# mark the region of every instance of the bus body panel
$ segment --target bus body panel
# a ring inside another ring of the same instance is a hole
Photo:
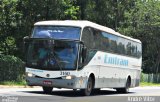
[[[91,70],[95,68],[93,67],[99,65],[99,73],[98,77],[95,78],[98,79],[98,83],[99,84],[95,83],[95,87],[97,88],[104,87],[125,87],[125,84],[128,77],[129,75],[131,78],[131,87],[139,86],[138,85],[140,79],[141,67],[141,58],[138,59],[138,58],[125,57],[121,55],[112,54],[110,53],[106,53],[98,51],[96,54],[88,64],[87,66],[92,66],[87,70]],[[136,66],[138,67],[135,67]]]
[[[31,73],[37,76],[39,76],[39,78],[27,78],[28,81],[31,82],[29,85],[37,85],[41,86],[45,85],[43,83],[44,80],[49,80],[53,82],[53,86],[55,87],[64,88],[62,87],[69,88],[77,89],[80,88],[85,88],[88,80],[88,77],[92,74],[94,74],[95,78],[95,88],[106,88],[106,87],[110,88],[114,88],[125,87],[125,84],[128,76],[132,77],[131,78],[131,87],[133,87],[138,86],[140,78],[140,71],[141,73],[140,67],[135,68],[134,65],[137,64],[133,62],[141,62],[135,60],[141,60],[139,59],[131,58],[127,57],[123,57],[120,55],[116,55],[108,53],[106,53],[98,51],[96,54],[86,66],[84,66],[84,68],[78,71],[49,71],[34,69],[30,68],[26,68],[26,72]],[[125,63],[120,63],[123,65],[112,65],[116,63],[117,62],[106,62],[106,55],[111,56],[114,58],[116,56],[117,58],[121,57],[124,59],[128,59],[128,63],[126,66]],[[57,79],[59,78],[69,75],[75,76],[75,78],[74,80],[66,79]],[[47,74],[49,74],[49,77],[47,77]],[[140,63],[136,65],[140,65]],[[105,64],[108,63],[110,64]],[[32,82],[33,80],[33,84]]]
[[[131,79],[131,86],[129,87],[134,87],[139,85],[141,69],[142,60],[142,56],[138,57],[128,56],[126,55],[113,53],[105,51],[100,51],[97,46],[97,51],[93,58],[84,65],[83,68],[74,70],[60,70],[62,69],[56,70],[41,70],[39,69],[26,67],[26,74],[29,74],[28,73],[33,75],[32,77],[28,76],[26,78],[27,84],[31,86],[47,86],[61,88],[79,89],[83,89],[86,88],[88,80],[88,79],[92,73],[93,74],[95,79],[94,88],[124,88],[126,85],[127,78],[130,77]],[[129,40],[127,41],[135,42],[141,45],[141,43],[139,40],[130,38],[120,34],[111,29],[88,22],[87,23],[83,25],[79,20],[78,24],[82,25],[76,27],[81,27],[80,41],[82,41],[82,36],[87,37],[81,33],[83,33],[83,29],[88,26],[102,31],[107,32],[112,35],[112,34],[117,36],[115,37],[121,38],[119,37]],[[55,26],[54,22],[40,22],[35,24],[35,26]],[[60,26],[69,26],[70,24],[65,25],[62,20]],[[77,60],[77,65],[79,64],[78,59],[79,61],[81,56],[79,53]],[[70,79],[64,79],[69,76],[74,76],[74,78]],[[72,27],[76,25],[76,23],[71,22],[73,23]],[[56,24],[58,25],[57,20]],[[77,52],[80,53],[80,51]],[[100,40],[102,39],[97,39]],[[88,42],[91,43],[93,42]]]
[[[87,81],[87,77],[81,76],[83,75],[78,73],[80,72],[74,71],[46,71],[44,70],[42,71],[38,69],[30,68],[26,68],[26,73],[29,73],[35,75],[32,77],[27,76],[26,78],[26,82],[27,80],[28,85],[33,86],[47,86],[61,88],[70,88],[74,89],[81,88],[85,88],[85,84]],[[64,78],[67,76],[74,76],[74,78],[72,79],[68,79]],[[51,82],[48,84],[44,82],[46,82]],[[47,75],[50,75],[50,77],[47,77]],[[65,74],[66,73],[68,74]]]

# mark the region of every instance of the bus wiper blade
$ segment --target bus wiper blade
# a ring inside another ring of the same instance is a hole
[[[60,69],[61,71],[62,69],[62,68],[59,63],[59,61],[55,55],[56,54],[52,54],[52,55],[54,58],[57,64]]]

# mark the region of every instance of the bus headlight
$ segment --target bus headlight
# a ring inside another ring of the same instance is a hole
[[[31,73],[27,72],[26,71],[26,76],[29,77],[35,77],[35,75]]]
[[[74,76],[71,75],[67,76],[63,76],[62,79],[74,79],[76,77]]]

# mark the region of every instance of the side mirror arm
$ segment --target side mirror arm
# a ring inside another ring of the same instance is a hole
[[[23,39],[23,50],[24,54],[27,48],[27,45],[30,39],[29,36],[25,36]]]
[[[82,59],[83,57],[82,62],[84,63],[87,57],[87,47],[86,49],[85,45],[83,45],[82,52]]]

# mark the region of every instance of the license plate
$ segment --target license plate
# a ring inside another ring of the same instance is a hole
[[[48,85],[52,85],[52,81],[43,81],[43,84]]]

